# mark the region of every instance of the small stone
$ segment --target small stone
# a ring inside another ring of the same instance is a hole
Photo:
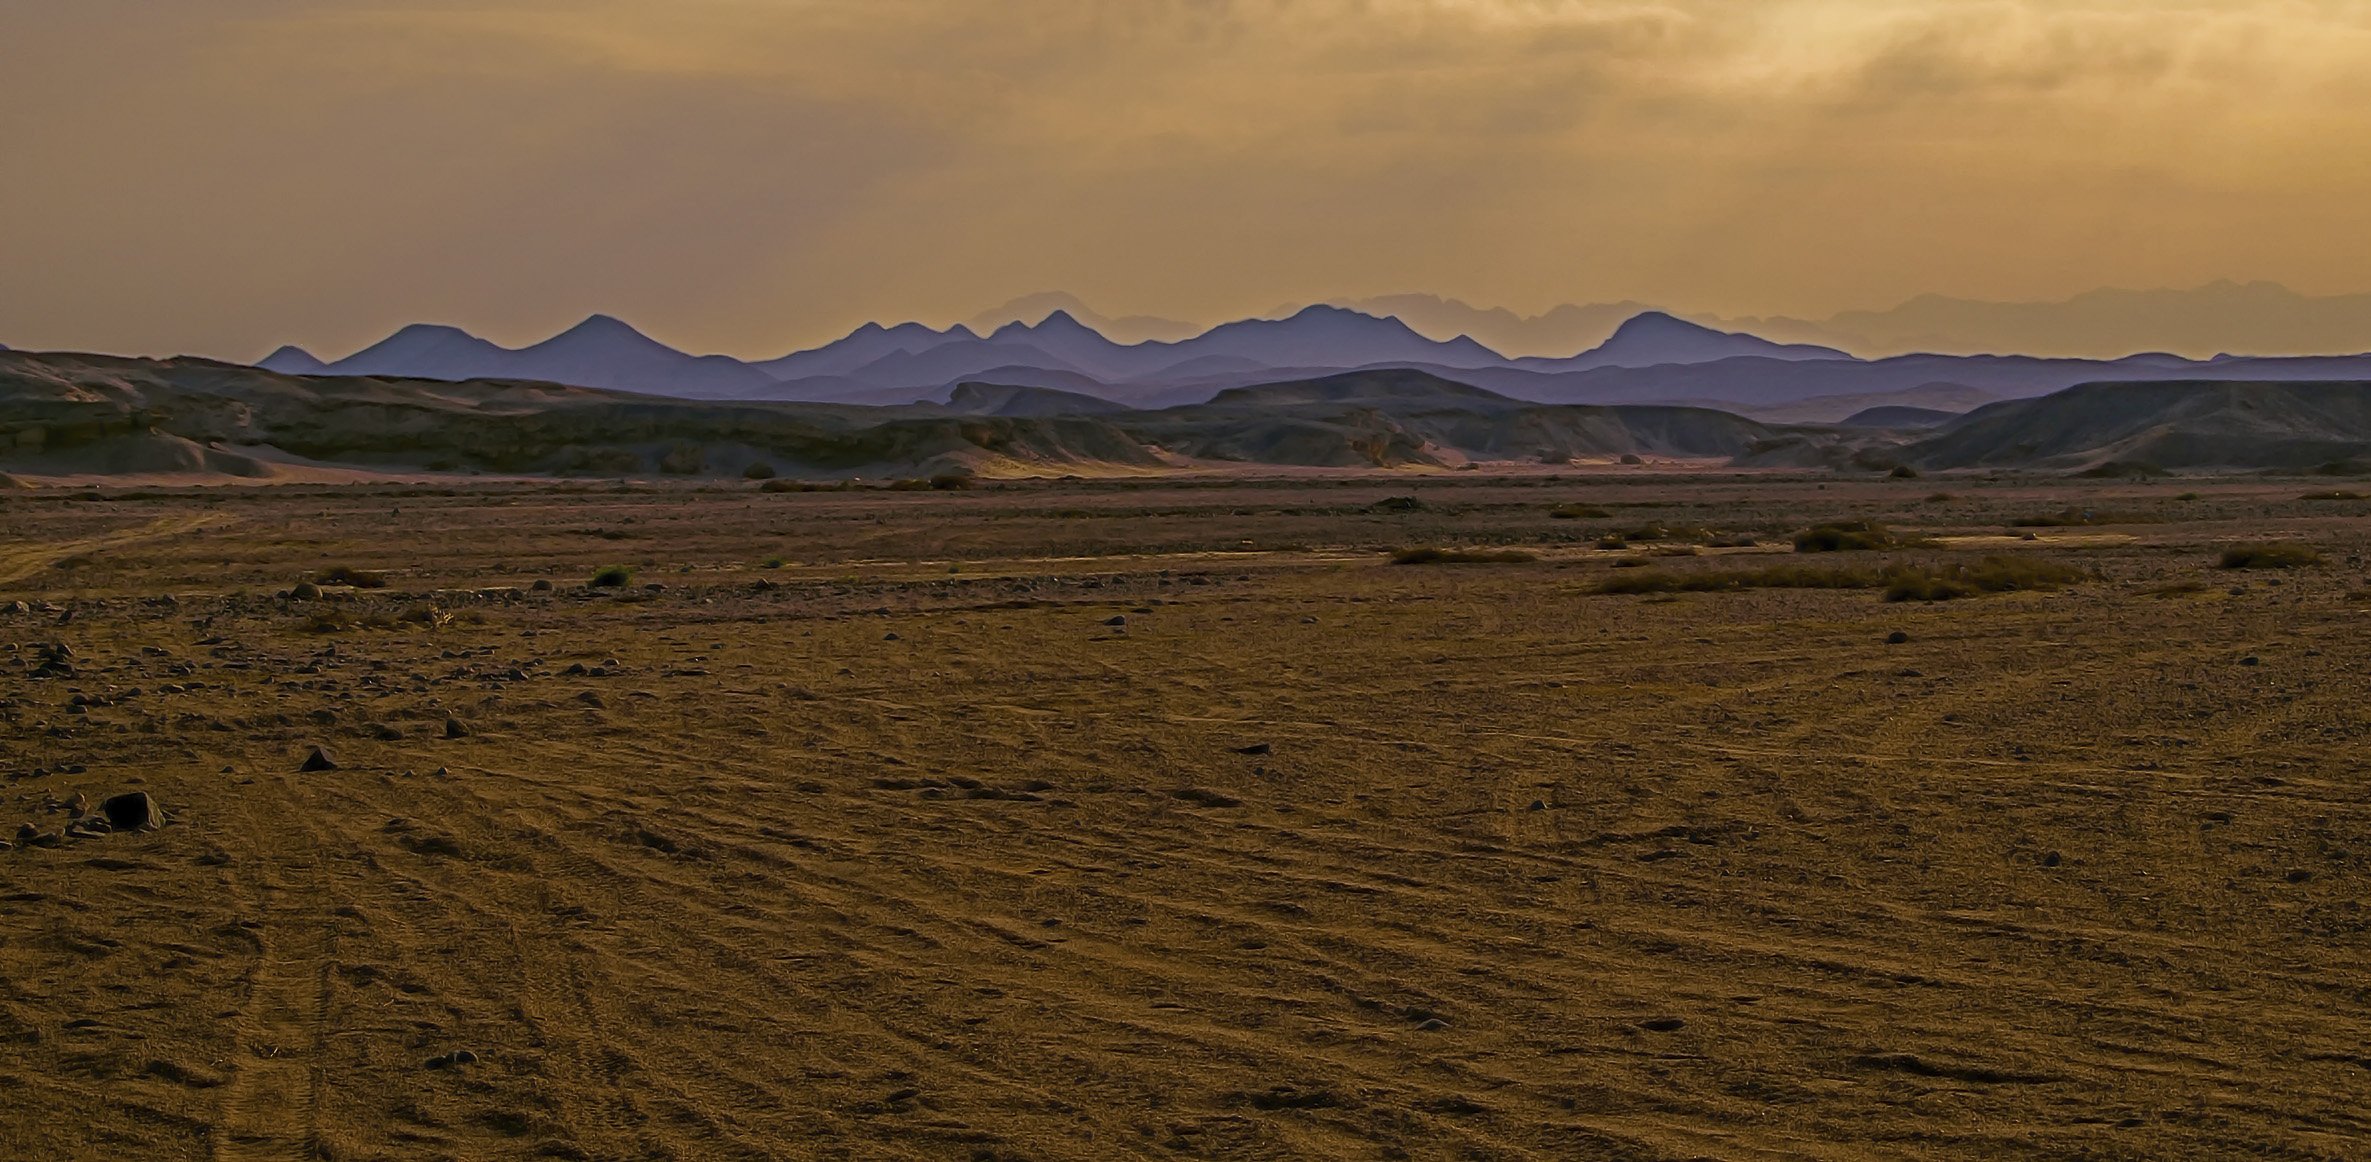
[[[2060,866],[2063,861],[2062,854],[2054,849],[2045,853],[2041,859],[2041,866],[2048,868],[2055,868]]]
[[[151,831],[163,826],[166,821],[165,814],[154,798],[144,791],[134,791],[113,796],[100,803],[100,811],[111,828],[118,831]]]
[[[471,733],[468,727],[457,718],[449,715],[444,722],[443,735],[446,739],[458,739],[468,737]]]
[[[2239,659],[2239,664],[2243,666],[2251,667],[2260,665],[2260,658],[2254,655],[2249,655]]]
[[[548,579],[538,579],[529,587],[535,592],[549,592],[555,588],[554,583]]]
[[[1677,1017],[1658,1017],[1641,1021],[1639,1026],[1650,1031],[1661,1032],[1674,1032],[1685,1027],[1685,1020]]]
[[[338,765],[332,758],[325,748],[317,745],[312,747],[308,755],[300,765],[300,772],[315,772],[330,771],[339,769]]]
[[[1261,742],[1238,748],[1234,748],[1234,753],[1250,756],[1269,755],[1272,751],[1272,744],[1265,742]]]
[[[293,600],[307,601],[318,600],[323,593],[314,582],[307,581],[298,583],[288,591],[289,597]]]
[[[1542,811],[1546,810],[1548,806],[1543,800],[1536,799],[1531,801],[1527,809],[1534,812]]]
[[[1446,1030],[1449,1026],[1445,1021],[1438,1018],[1429,1018],[1414,1026],[1418,1031],[1433,1032]]]
[[[1105,620],[1102,624],[1111,627],[1125,627],[1128,623],[1127,617],[1123,615],[1116,615]]]
[[[1887,644],[1903,644],[1909,641],[1909,636],[1906,632],[1897,630],[1888,634],[1885,640]]]
[[[887,641],[896,641],[901,640],[900,635],[894,632],[885,633],[882,640]]]

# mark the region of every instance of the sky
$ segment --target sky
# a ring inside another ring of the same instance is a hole
[[[1935,293],[2001,300],[2057,299],[2098,286],[2157,287],[2264,278],[2312,295],[2371,291],[2371,0],[343,0],[0,0],[0,344],[251,359],[286,341],[335,358],[414,320],[456,324],[506,344],[536,340],[594,312],[617,314],[677,347],[760,358],[815,344],[868,319],[951,322],[1031,291],[1067,290],[1103,310],[1214,322],[1300,302],[1422,291],[1533,313],[1558,303],[1638,300],[1712,314],[1817,316]]]

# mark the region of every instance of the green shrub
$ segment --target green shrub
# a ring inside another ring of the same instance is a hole
[[[595,588],[623,588],[631,584],[632,576],[631,570],[621,564],[603,568],[596,572],[590,580],[589,585]]]
[[[2225,569],[2286,569],[2321,565],[2323,559],[2318,551],[2308,546],[2289,543],[2264,543],[2234,546],[2223,551],[2219,560],[2219,567]]]
[[[1402,565],[1477,563],[1523,563],[1538,560],[1535,554],[1520,550],[1470,550],[1431,548],[1427,547],[1401,550],[1392,554],[1392,563]]]

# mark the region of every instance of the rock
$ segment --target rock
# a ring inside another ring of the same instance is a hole
[[[297,584],[289,590],[289,596],[292,600],[309,601],[321,599],[322,592],[316,583],[305,581]]]
[[[2260,658],[2254,655],[2243,656],[2239,661],[2239,665],[2244,666],[2251,667],[2260,665]]]
[[[445,778],[450,776],[450,771],[448,767],[440,766],[431,773],[432,777]]]
[[[16,837],[18,846],[52,848],[59,846],[63,843],[62,837],[56,833],[43,831],[30,824],[25,824],[19,827]]]
[[[1238,748],[1234,748],[1234,753],[1250,756],[1266,755],[1272,753],[1272,744],[1265,742],[1261,742]]]
[[[1127,617],[1123,615],[1116,615],[1105,620],[1102,624],[1109,627],[1125,627],[1128,623]]]
[[[458,739],[467,737],[473,732],[456,717],[448,715],[445,721],[443,729],[443,736],[447,739]]]
[[[1658,1017],[1641,1021],[1640,1026],[1645,1029],[1657,1032],[1673,1032],[1685,1027],[1685,1020],[1677,1017]]]
[[[548,579],[538,579],[529,587],[536,592],[547,592],[552,591],[555,587],[553,582]]]
[[[314,746],[300,766],[300,772],[316,772],[338,770],[338,765],[323,746]]]
[[[1419,1031],[1434,1032],[1446,1030],[1449,1026],[1445,1021],[1438,1018],[1430,1018],[1421,1022],[1414,1027]]]
[[[1528,809],[1530,811],[1536,812],[1546,810],[1548,806],[1544,800],[1535,799],[1530,802]]]
[[[896,641],[901,640],[900,635],[894,632],[885,633],[882,640],[887,641]]]
[[[2055,868],[2060,866],[2063,861],[2062,854],[2054,849],[2045,853],[2041,858],[2041,866],[2048,868]]]
[[[1910,638],[1906,632],[1898,630],[1888,634],[1885,640],[1887,644],[1905,644]]]
[[[100,811],[110,826],[116,831],[148,831],[164,826],[166,815],[152,796],[142,790],[110,796],[100,804]]]

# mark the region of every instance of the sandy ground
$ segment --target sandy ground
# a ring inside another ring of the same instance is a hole
[[[1358,482],[1098,482],[926,494],[789,494],[586,486],[7,493],[1,510],[0,623],[0,833],[62,830],[75,793],[152,792],[171,824],[0,854],[0,1156],[79,1158],[1121,1158],[2354,1157],[2371,1134],[2366,663],[2365,503],[2299,501],[2327,482],[1840,482],[1729,478],[1495,481],[1468,477]],[[2077,562],[2099,578],[2066,590],[1904,606],[1863,590],[1595,596],[1617,559],[1596,537],[1649,524],[1770,535],[1829,517],[1876,517],[2002,551]],[[2317,545],[2329,564],[2280,574],[2213,569],[2218,545],[2273,536]],[[1412,544],[1531,545],[1536,564],[1394,567],[1376,549]],[[332,564],[390,570],[389,587],[287,601],[273,594]],[[2013,528],[2074,504],[2117,524]],[[584,579],[612,562],[637,568],[632,588],[591,592]],[[316,744],[337,768],[298,770]]]

